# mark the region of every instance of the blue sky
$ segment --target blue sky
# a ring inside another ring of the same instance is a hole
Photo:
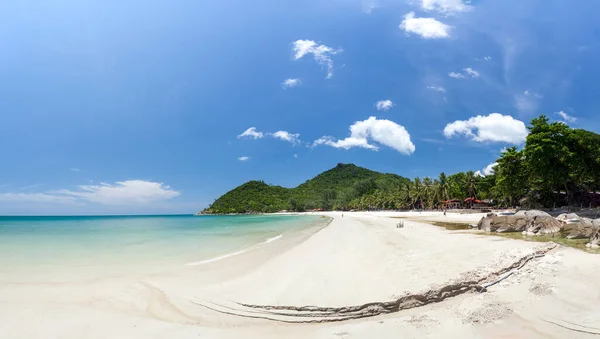
[[[600,6],[596,1],[541,1],[443,0],[163,1],[7,1],[0,4],[0,117],[0,214],[193,213],[223,193],[250,179],[292,187],[342,161],[413,178],[485,168],[494,161],[503,147],[523,144],[526,123],[541,113],[574,126],[600,132],[598,95],[600,22],[594,17]]]

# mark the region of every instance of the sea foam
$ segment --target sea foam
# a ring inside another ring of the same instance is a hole
[[[260,243],[251,246],[245,249],[238,251],[211,258],[201,261],[189,263],[185,264],[185,266],[196,266],[205,264],[217,261],[235,256],[245,253],[257,248],[262,245],[270,243],[279,239],[284,235],[280,234],[270,238]]]

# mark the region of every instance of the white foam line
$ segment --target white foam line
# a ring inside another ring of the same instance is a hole
[[[272,242],[281,238],[282,236],[282,234],[279,235],[271,238],[270,238],[263,242],[264,244]]]
[[[202,261],[189,263],[185,264],[185,266],[195,266],[213,262],[228,258],[242,254],[252,250],[264,244],[270,243],[279,239],[284,235],[281,234],[274,237],[268,239],[263,242],[257,244],[243,250],[215,257],[208,259]]]
[[[204,264],[217,261],[244,253],[252,249],[250,248],[236,252],[227,254],[209,259],[197,262],[189,263],[185,264],[185,266],[195,266]]]

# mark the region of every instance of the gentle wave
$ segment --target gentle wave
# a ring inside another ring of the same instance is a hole
[[[185,264],[185,266],[195,266],[213,262],[217,261],[242,254],[252,250],[256,248],[261,245],[270,243],[279,239],[284,235],[280,234],[276,236],[268,239],[262,242],[240,251],[235,252],[215,257],[208,259],[202,261],[189,263]]]
[[[282,235],[283,234],[278,235],[274,237],[270,238],[263,242],[263,243],[267,244],[265,243],[269,243],[279,239],[283,236]]]

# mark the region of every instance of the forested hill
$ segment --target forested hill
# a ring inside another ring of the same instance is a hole
[[[219,198],[202,213],[211,214],[270,212],[274,212],[282,210],[293,210],[297,211],[310,210],[317,208],[330,209],[351,205],[351,202],[371,196],[382,190],[397,190],[411,180],[392,174],[384,174],[351,164],[339,164],[335,167],[320,174],[295,188],[286,188],[279,186],[268,185],[262,181],[250,181],[228,192]]]
[[[271,212],[282,210],[304,211],[317,208],[342,210],[355,209],[428,209],[444,207],[446,200],[453,200],[463,207],[472,206],[474,201],[480,200],[484,203],[498,207],[524,206],[530,208],[551,208],[564,206],[577,207],[600,207],[600,135],[583,129],[574,129],[559,121],[552,121],[544,115],[533,119],[528,127],[529,134],[522,149],[511,147],[504,149],[492,167],[491,173],[483,174],[471,171],[448,174],[441,172],[437,178],[424,177],[411,180],[392,174],[383,174],[350,164],[341,164],[292,189],[268,185],[260,181],[252,181],[238,187],[217,199],[213,205],[206,209],[204,213],[226,213]]]

